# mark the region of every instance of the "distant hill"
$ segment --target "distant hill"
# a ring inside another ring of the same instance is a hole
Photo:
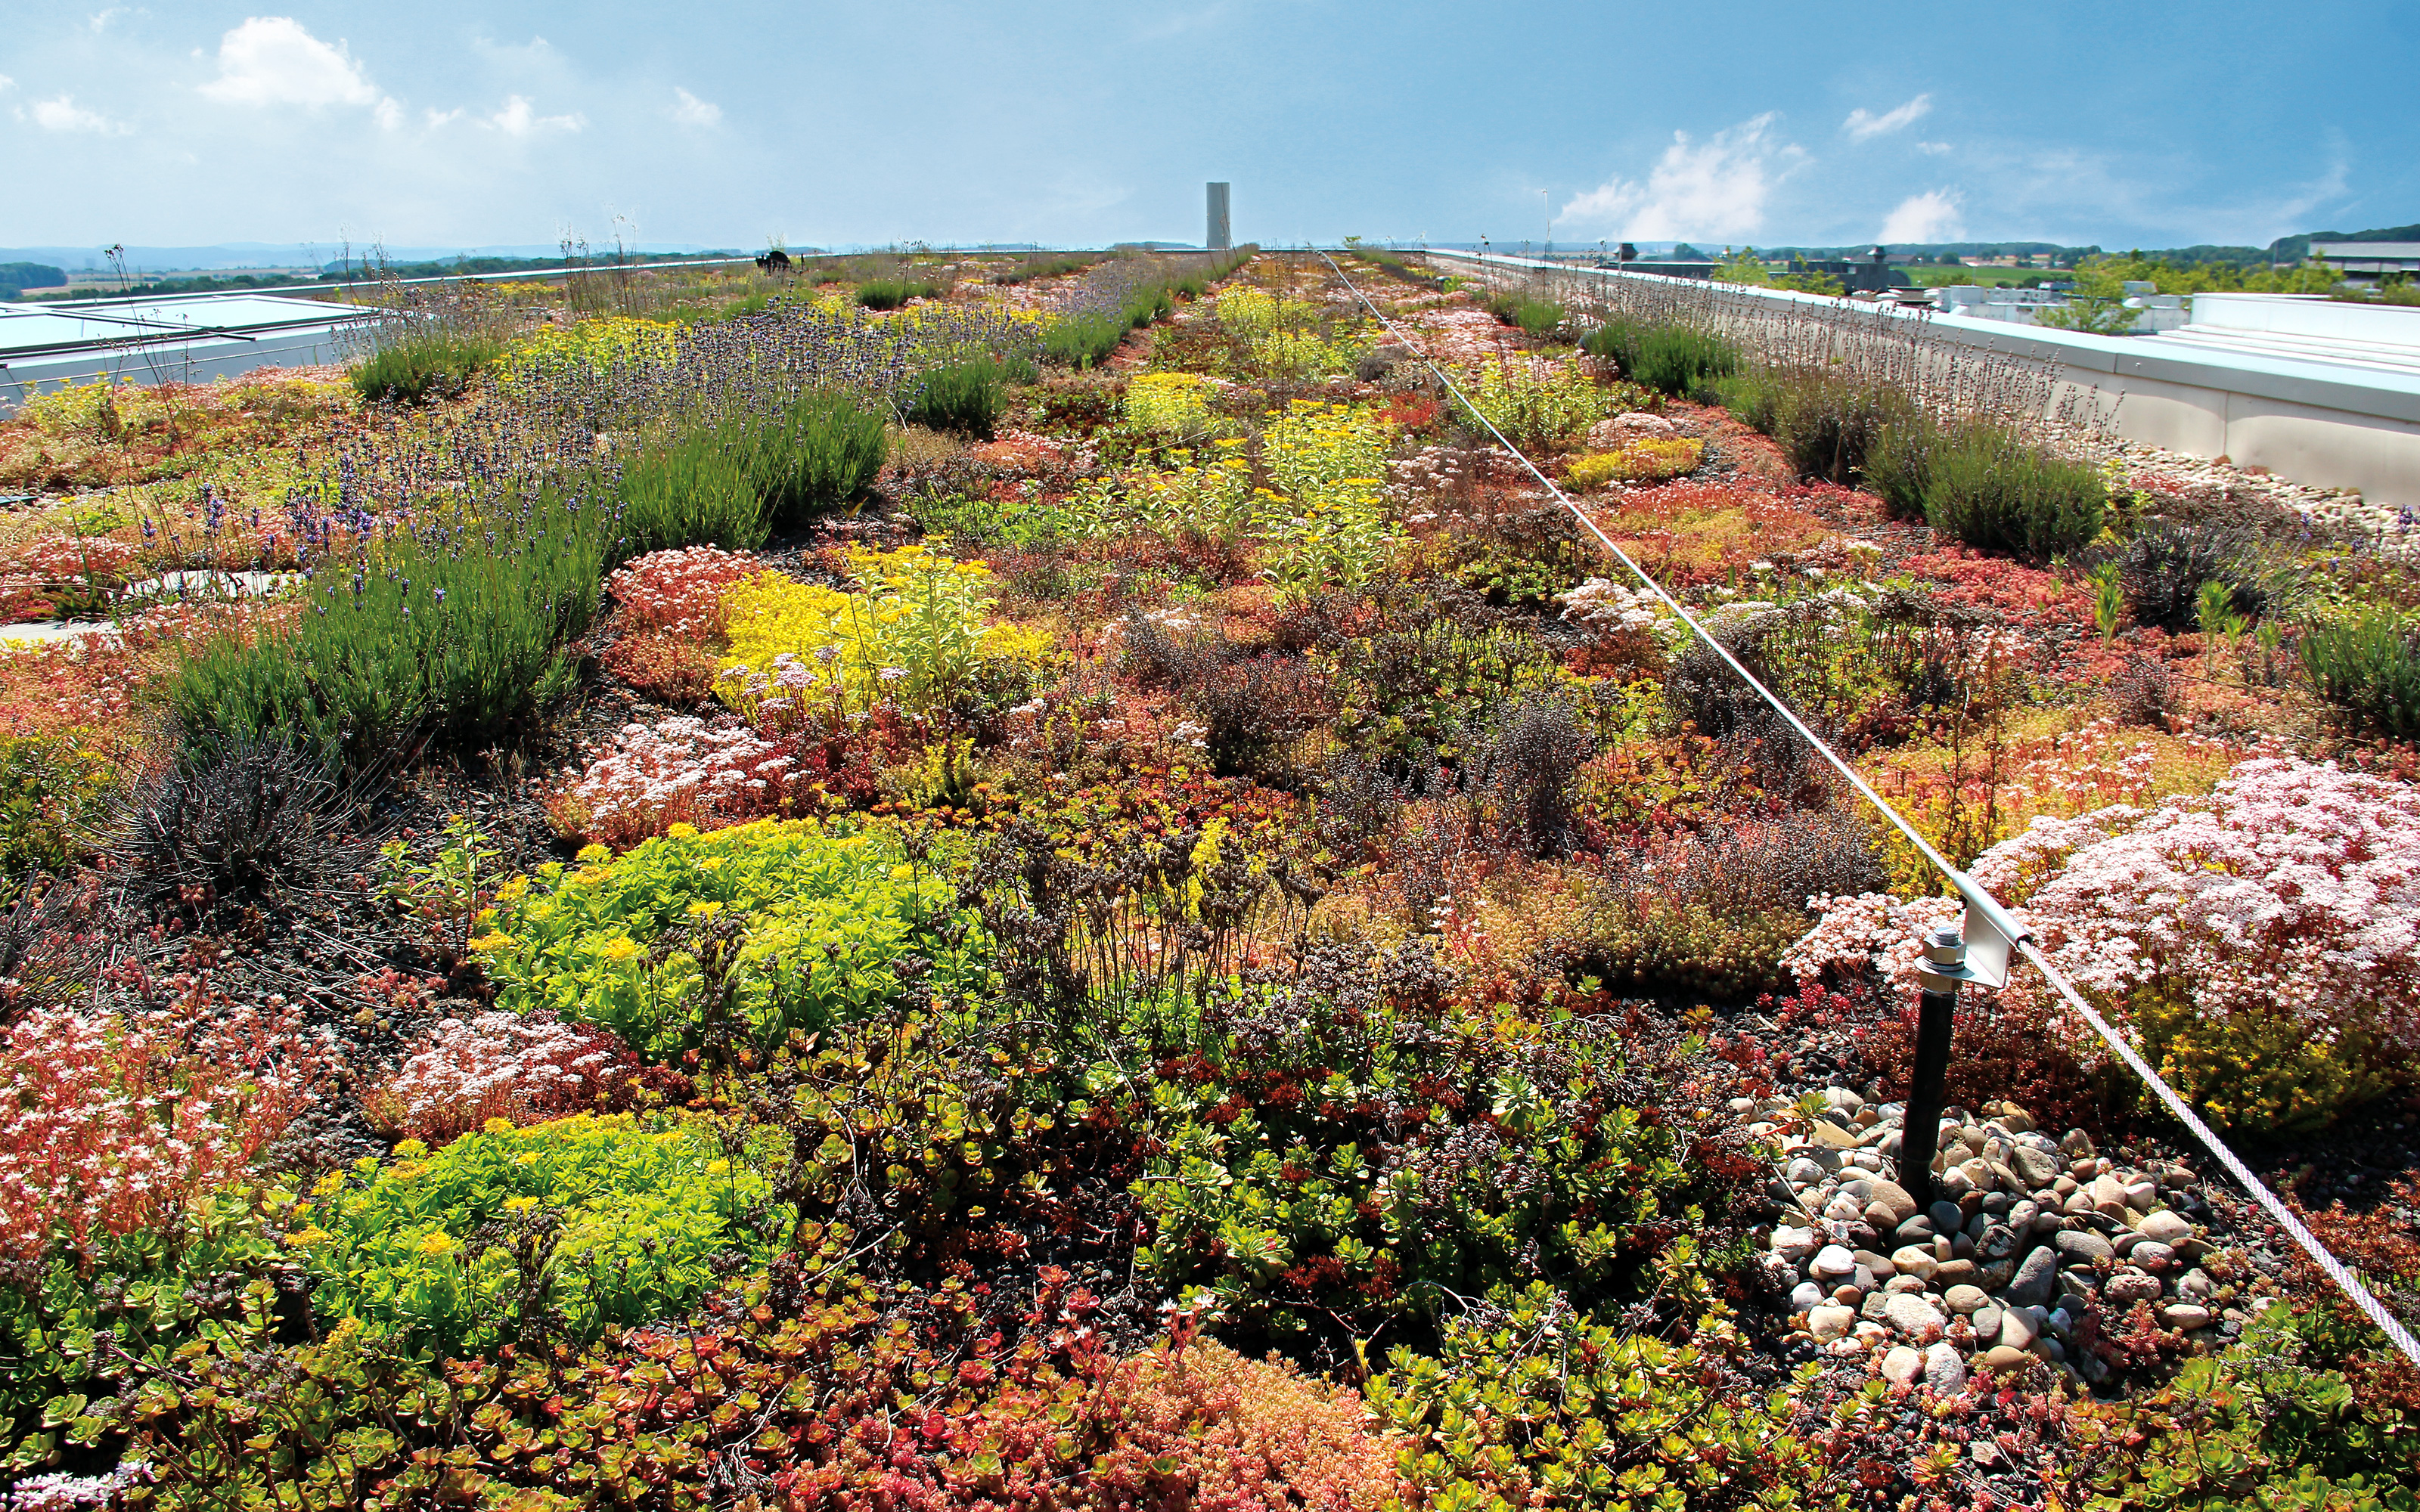
[[[54,287],[67,283],[67,273],[59,267],[23,261],[0,262],[0,300],[14,300],[26,288]]]
[[[1885,243],[1887,253],[1896,255],[1916,255],[1931,260],[1943,256],[1968,257],[1993,257],[2009,255],[2030,255],[2040,259],[2055,259],[2061,263],[2102,251],[2099,246],[2071,247],[2041,241],[2010,241],[1991,243],[1972,242],[1926,244]],[[1868,256],[1876,242],[1869,241],[1847,246],[1773,246],[1755,249],[1768,258],[1796,257],[1811,260],[1857,260]]]
[[[2268,265],[2273,259],[2271,250],[2243,246],[2198,244],[2189,247],[2143,251],[2142,257],[2151,261],[2163,261],[2179,268],[2211,265],[2222,265],[2241,268]]]
[[[2373,229],[2351,233],[2333,231],[2319,231],[2280,239],[2268,249],[2268,257],[2273,261],[2300,263],[2310,255],[2310,246],[2313,241],[2420,241],[2420,224],[2401,226]]]

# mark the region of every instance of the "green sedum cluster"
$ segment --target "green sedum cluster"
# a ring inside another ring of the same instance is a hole
[[[593,846],[576,867],[542,867],[527,886],[508,885],[475,949],[504,1008],[521,1012],[551,1008],[564,1019],[609,1026],[644,1055],[666,1059],[730,1037],[761,1045],[866,1017],[919,981],[954,988],[979,968],[970,918],[957,911],[948,878],[910,856],[889,832],[806,821],[768,820],[702,834],[683,824],[615,858]]]

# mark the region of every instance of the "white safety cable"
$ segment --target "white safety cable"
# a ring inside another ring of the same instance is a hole
[[[2018,939],[2017,946],[2084,1019],[2155,1092],[2168,1110],[2202,1142],[2286,1232],[2415,1365],[2420,1365],[2420,1344],[2397,1318],[2388,1312],[2351,1270],[2335,1257],[2264,1182],[2258,1179],[2118,1033],[2099,1015],[2028,936]]]
[[[2420,1343],[2179,1097],[2164,1079],[2096,1011],[2034,944],[2030,932],[1976,881],[1950,864],[1897,810],[1569,498],[1488,420],[1420,347],[1414,347],[1324,250],[1320,255],[1339,279],[1399,345],[1419,353],[1425,365],[1473,417],[1637,579],[1754,690],[1946,877],[1961,897],[2024,953],[2095,1031],[2151,1087],[2161,1100],[2413,1365],[2420,1367]]]

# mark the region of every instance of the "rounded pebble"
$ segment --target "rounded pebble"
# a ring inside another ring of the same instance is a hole
[[[2194,1235],[2194,1228],[2192,1224],[2172,1211],[2162,1210],[2147,1214],[2135,1227],[2148,1240],[2172,1247]]]
[[[1927,1384],[1937,1394],[1947,1395],[1960,1391],[1967,1381],[1967,1370],[1964,1361],[1955,1347],[1945,1341],[1933,1345],[1926,1351],[1924,1359],[1924,1374]]]
[[[1885,1306],[1885,1318],[1894,1329],[1909,1336],[1922,1337],[1928,1330],[1937,1332],[1947,1326],[1947,1320],[1928,1298],[1919,1293],[1900,1293],[1887,1298]]]

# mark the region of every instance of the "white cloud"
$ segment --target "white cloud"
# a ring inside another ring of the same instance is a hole
[[[1918,151],[1930,155],[1940,155],[1947,154],[1954,150],[1953,145],[1944,142],[1919,141],[1913,144]]]
[[[4,92],[12,87],[14,83],[13,79],[4,74],[0,74],[0,92]]]
[[[458,108],[454,110],[442,112],[432,107],[425,111],[426,125],[431,129],[440,128],[463,117],[466,113]]]
[[[382,97],[373,113],[374,118],[381,130],[391,131],[400,129],[404,119],[404,113],[402,105],[391,96]]]
[[[89,29],[97,34],[104,32],[112,21],[118,16],[127,13],[127,8],[112,6],[104,8],[89,17]]]
[[[1878,239],[1885,243],[1925,243],[1960,239],[1963,234],[1961,196],[1953,190],[1934,190],[1908,197],[1889,213]]]
[[[1873,116],[1861,107],[1853,111],[1843,123],[1841,129],[1854,142],[1861,142],[1903,129],[1928,114],[1931,109],[1931,94],[1925,93],[1881,116]]]
[[[544,116],[537,116],[532,101],[525,96],[514,95],[507,98],[505,104],[493,115],[483,118],[483,124],[515,136],[524,136],[546,131],[579,131],[586,125],[584,117],[577,114]]]
[[[1574,198],[1558,213],[1555,223],[1639,239],[1744,238],[1762,227],[1765,201],[1778,182],[1807,161],[1802,148],[1771,139],[1776,113],[1767,113],[1715,133],[1701,145],[1679,131],[1643,183],[1616,178]]]
[[[31,109],[31,118],[43,130],[54,132],[82,132],[103,135],[128,134],[132,127],[113,121],[99,113],[75,105],[70,96],[63,94],[55,99],[38,102]]]
[[[2278,206],[2274,213],[2275,224],[2295,225],[2319,207],[2344,197],[2348,183],[2349,162],[2340,155],[2333,161],[2327,172],[2318,179],[2297,186],[2297,191]]]
[[[313,37],[301,23],[287,17],[252,17],[224,35],[219,49],[220,78],[199,87],[202,94],[225,103],[259,106],[287,104],[318,107],[334,104],[370,105],[380,98],[340,40],[332,46]]]
[[[717,104],[701,100],[686,89],[675,86],[676,102],[668,112],[674,120],[683,125],[706,128],[719,126],[722,116],[721,108]]]

